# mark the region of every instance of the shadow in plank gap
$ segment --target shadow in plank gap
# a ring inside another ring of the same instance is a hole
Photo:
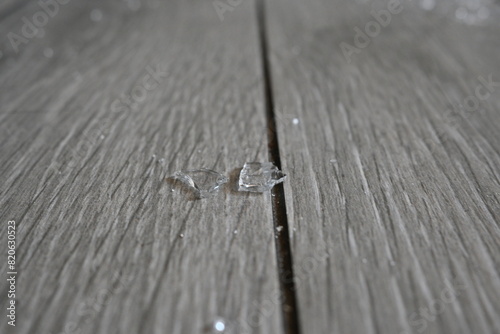
[[[272,191],[273,218],[275,231],[278,271],[281,288],[282,310],[285,333],[290,334],[297,334],[301,333],[297,300],[296,301],[294,278],[292,254],[290,246],[290,233],[287,219],[286,202],[283,184],[279,183]],[[266,18],[266,9],[264,0],[257,0],[256,5],[261,53],[262,71],[264,78],[265,107],[267,119],[269,159],[276,165],[278,169],[281,169],[281,160],[279,150],[279,146],[278,135],[276,129],[276,118],[272,87],[272,82],[269,59],[269,43],[267,35],[268,29]],[[297,125],[298,119],[294,118],[293,123]]]

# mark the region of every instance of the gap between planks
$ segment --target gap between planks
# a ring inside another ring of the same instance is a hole
[[[283,184],[281,183],[273,187],[271,199],[272,203],[273,219],[278,270],[282,300],[282,306],[283,326],[286,334],[301,334],[298,313],[298,305],[295,290],[292,252],[291,252],[289,228],[287,218],[286,204]],[[259,40],[260,44],[264,92],[265,103],[264,107],[266,114],[268,133],[268,142],[269,158],[281,171],[281,162],[276,124],[272,86],[272,79],[270,69],[268,39],[266,33],[267,29],[264,0],[256,0],[256,14]],[[282,227],[279,231],[278,227]]]

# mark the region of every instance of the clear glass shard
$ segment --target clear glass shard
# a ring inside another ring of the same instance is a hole
[[[269,162],[259,163],[261,162],[247,162],[241,170],[239,180],[239,191],[258,192],[264,192],[272,189],[275,185],[284,181],[287,176],[279,170],[273,163]]]
[[[203,168],[198,170],[193,170],[179,171],[173,174],[172,178],[176,179],[182,182],[188,186],[194,191],[198,198],[204,198],[209,196],[217,192],[223,184],[227,183],[229,180],[227,177],[215,171],[208,169]]]

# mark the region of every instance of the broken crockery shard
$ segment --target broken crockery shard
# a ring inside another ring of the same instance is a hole
[[[176,179],[182,182],[188,186],[194,191],[198,198],[204,198],[209,196],[217,192],[221,186],[229,181],[227,177],[219,173],[212,170],[201,168],[203,169],[195,170],[179,171],[173,174],[172,178]]]
[[[277,184],[283,182],[286,177],[273,163],[269,162],[259,163],[261,162],[247,162],[241,170],[239,180],[239,191],[258,192],[264,192],[270,190]]]

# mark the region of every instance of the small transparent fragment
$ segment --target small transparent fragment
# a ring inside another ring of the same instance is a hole
[[[225,320],[222,318],[218,318],[214,321],[214,325],[213,326],[216,333],[221,333],[225,332],[226,326]]]
[[[284,181],[287,176],[279,170],[272,162],[247,162],[241,170],[239,180],[239,191],[258,192],[263,192],[268,191],[278,184]]]
[[[210,196],[214,194],[219,190],[221,186],[229,181],[227,177],[215,171],[208,169],[203,168],[198,170],[191,170],[181,171],[175,172],[171,177],[182,182],[188,186],[194,191],[198,198],[205,198]]]

